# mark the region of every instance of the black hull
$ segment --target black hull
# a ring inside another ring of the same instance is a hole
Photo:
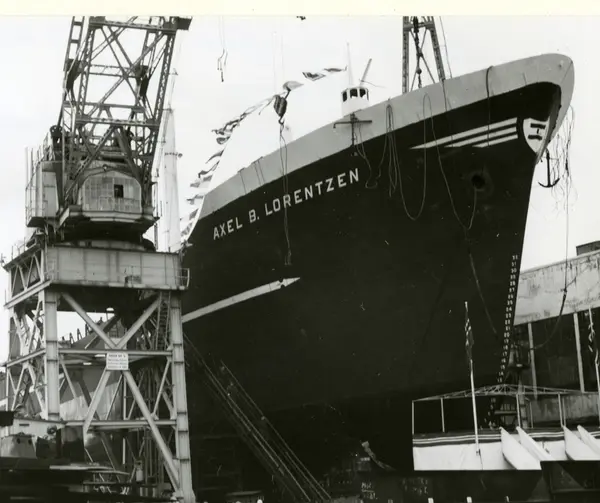
[[[377,138],[363,145],[371,166],[353,148],[289,174],[286,181],[292,202],[286,213],[273,211],[285,190],[281,179],[239,199],[198,222],[183,262],[191,271],[192,284],[184,299],[184,314],[263,285],[290,278],[300,278],[289,286],[206,314],[185,323],[185,332],[205,356],[223,359],[251,395],[266,409],[292,407],[304,404],[335,401],[382,392],[407,391],[421,393],[464,387],[468,384],[464,342],[464,304],[467,300],[475,337],[476,384],[493,382],[499,370],[511,270],[519,265],[536,154],[528,146],[519,127],[519,140],[483,148],[438,148],[428,148],[426,160],[421,149],[409,150],[406,146],[422,143],[424,132],[430,140],[434,135],[430,122],[394,132],[408,212],[416,214],[422,201],[423,171],[427,169],[424,210],[415,222],[407,217],[399,187],[392,190],[387,158],[379,170],[385,138]],[[437,116],[433,122],[436,138],[515,117],[548,120],[560,99],[558,87],[540,84]],[[215,239],[228,220],[244,227]],[[472,178],[485,179],[485,187],[475,194]],[[255,209],[260,220],[249,224],[248,213]],[[463,229],[472,217],[474,200],[476,205],[471,230]],[[301,204],[293,204],[294,191],[299,189]],[[307,201],[305,187],[312,187],[313,197]]]
[[[240,198],[198,221],[183,259],[193,282],[183,301],[185,333],[207,360],[223,360],[247,391],[315,473],[323,473],[338,456],[342,458],[355,440],[369,440],[378,454],[398,466],[410,466],[410,397],[467,388],[469,384],[465,350],[465,302],[468,302],[475,343],[473,350],[476,386],[495,383],[502,364],[505,329],[510,329],[514,307],[509,292],[516,297],[516,274],[519,270],[532,177],[540,153],[532,150],[524,136],[523,119],[546,121],[553,130],[561,98],[560,87],[544,82],[468,105],[393,132],[400,169],[390,168],[389,138],[379,137],[364,143],[364,151],[351,148],[295,171]],[[410,146],[515,118],[518,139],[481,148],[470,146],[414,149]],[[287,278],[288,286],[207,312],[220,301]],[[200,387],[188,390],[190,407],[209,419]],[[283,196],[287,191],[291,203],[284,211]],[[407,217],[418,214],[425,191],[423,211],[416,220]],[[398,171],[402,178],[404,199],[397,181]],[[259,218],[251,223],[251,209]]]

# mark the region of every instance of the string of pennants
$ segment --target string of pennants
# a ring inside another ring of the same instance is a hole
[[[201,206],[221,157],[225,149],[225,145],[231,137],[234,131],[246,117],[269,106],[279,96],[283,96],[297,88],[303,86],[305,82],[288,81],[282,86],[283,91],[278,94],[271,96],[248,108],[241,114],[217,129],[211,130],[216,136],[217,145],[224,146],[207,160],[206,164],[212,163],[210,168],[200,171],[189,187],[195,190],[192,195],[186,198],[186,202],[195,208],[179,220],[181,224],[182,241],[186,242],[190,236],[200,212]],[[314,82],[335,73],[346,71],[347,67],[343,68],[325,68],[317,72],[301,72],[305,80]]]

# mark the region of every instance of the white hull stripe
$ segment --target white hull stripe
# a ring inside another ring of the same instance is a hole
[[[475,438],[474,434],[465,434],[463,435],[442,435],[435,437],[417,438],[413,438],[413,447],[428,447],[438,445],[445,445],[454,443],[459,444],[467,444],[475,442]],[[528,435],[532,438],[539,441],[551,441],[564,439],[564,432],[560,431],[556,432],[552,431],[529,431]],[[479,432],[479,440],[486,442],[500,441],[500,433],[498,430],[490,431],[484,431]],[[591,432],[592,436],[598,439],[598,432]]]
[[[511,141],[518,139],[518,135],[515,129],[514,133],[509,136],[503,137],[493,140],[487,141],[487,137],[483,142],[476,144],[472,146],[480,148],[490,146]]]
[[[513,118],[496,123],[476,128],[422,144],[418,146],[411,147],[411,149],[417,149],[430,148],[436,146],[460,147],[468,145],[472,143],[477,143],[490,137],[490,138],[510,132],[516,133],[516,126],[517,118]]]
[[[453,110],[468,106],[492,96],[499,96],[536,83],[546,82],[561,86],[561,103],[557,123],[561,124],[572,97],[574,82],[573,62],[567,57],[559,54],[546,54],[531,58],[515,61],[451,79],[429,86],[375,104],[357,112],[358,119],[365,121],[361,128],[361,140],[365,142],[386,134],[388,129],[385,119],[387,105],[391,106],[395,120],[395,127],[399,130],[423,120],[422,104],[426,97],[430,98],[432,107],[427,115],[435,117],[445,113],[451,103]],[[219,172],[237,171],[235,175],[226,175],[228,179],[212,188],[203,201],[201,212],[197,213],[193,223],[219,210],[231,202],[280,178],[282,173],[281,148],[278,134],[263,138],[265,152],[270,152],[254,162],[245,159],[239,162],[234,154],[228,162],[223,158],[218,168]],[[294,113],[301,114],[296,108],[306,107],[306,104],[291,104],[287,123],[291,130],[285,133],[287,144],[286,170],[288,174],[353,146],[351,128],[333,127],[331,123],[307,132],[295,129]],[[466,140],[469,134],[474,136],[487,134],[488,125],[484,123],[481,127],[468,132],[463,137],[461,132],[444,139],[449,143]],[[490,124],[490,133],[516,125],[516,119],[511,119],[505,123]],[[231,143],[237,141],[232,136]],[[277,117],[273,112],[273,121]],[[234,146],[229,144],[228,149]]]
[[[465,146],[478,144],[483,143],[487,143],[488,139],[491,141],[498,138],[518,133],[516,127],[511,127],[509,128],[504,128],[500,130],[483,134],[461,141],[457,142],[453,142],[447,146],[454,147],[461,147]]]
[[[188,313],[182,316],[182,322],[185,323],[224,308],[234,305],[252,298],[276,291],[293,283],[299,280],[301,278],[289,278],[282,281],[276,281],[241,293]]]

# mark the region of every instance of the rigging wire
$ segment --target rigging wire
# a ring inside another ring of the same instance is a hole
[[[566,219],[565,232],[566,236],[565,245],[566,250],[565,257],[565,262],[564,285],[562,289],[563,293],[559,313],[551,331],[544,341],[530,348],[531,351],[536,351],[548,345],[554,338],[558,331],[563,314],[569,287],[568,276],[568,242],[569,226],[568,207],[566,213]]]
[[[570,284],[568,280],[568,257],[569,235],[569,188],[570,182],[569,180],[570,176],[568,164],[568,160],[567,158],[565,169],[565,186],[567,184],[565,204],[565,255],[564,266],[565,270],[564,275],[564,284],[562,290],[563,293],[559,313],[551,331],[544,341],[538,344],[529,349],[535,351],[548,345],[554,338],[558,332],[558,330],[562,318]]]
[[[435,132],[431,100],[427,92],[422,100],[428,99],[429,105],[429,118],[436,149],[439,168],[445,183],[451,206],[455,218],[464,231],[464,236],[467,246],[469,243],[469,232],[473,225],[477,207],[477,191],[474,190],[472,213],[468,225],[464,224],[457,211],[445,171],[443,167],[442,158],[440,150]],[[488,323],[495,338],[498,339],[497,331],[495,327],[483,292],[470,247],[468,246],[468,252],[471,271],[473,275],[478,293],[484,309]],[[441,85],[443,90],[446,116],[449,112],[448,101],[446,94],[445,82],[442,80]],[[487,101],[490,102],[489,87],[488,89]]]
[[[219,37],[222,51],[217,61],[217,69],[220,74],[221,82],[224,82],[224,74],[226,67],[228,53],[226,43],[224,17],[220,15],[219,19],[218,24]]]
[[[374,181],[372,183],[373,169],[365,150],[362,138],[362,131],[359,122],[358,127],[359,142],[354,142],[354,148],[356,153],[366,164],[369,170],[369,176],[365,184],[365,188],[369,190],[373,190],[377,187],[379,178],[381,177],[381,168],[383,164],[387,150],[389,138],[386,134],[384,140],[384,144],[380,161],[377,167],[377,174]]]
[[[288,216],[288,205],[285,198],[290,198],[289,193],[288,166],[288,154],[287,143],[284,137],[283,133],[285,129],[285,116],[287,109],[287,99],[292,89],[288,89],[287,93],[282,96],[276,95],[274,98],[274,109],[279,118],[278,122],[279,126],[279,152],[280,156],[283,191],[284,197],[283,202],[284,232],[287,245],[287,252],[284,261],[284,266],[291,266],[292,255]]]
[[[397,180],[400,184],[404,208],[408,218],[414,221],[420,216],[423,210],[426,198],[427,165],[426,160],[426,148],[423,155],[424,164],[423,197],[420,208],[416,216],[411,215],[406,205],[401,180],[400,171],[395,171],[399,166],[395,144],[393,117],[393,110],[389,104],[386,108],[386,132],[381,160],[378,166],[378,172],[376,176],[377,181],[381,175],[381,167],[388,151],[390,152],[389,156],[390,196]],[[472,210],[467,225],[463,222],[458,213],[442,160],[442,156],[435,131],[431,98],[426,92],[423,99],[424,137],[424,145],[427,141],[426,126],[429,121],[436,148],[438,166],[444,182],[452,210],[456,220],[464,231],[465,237],[468,243],[468,234],[473,225],[477,207],[477,191],[474,191]],[[431,311],[424,335],[420,338],[421,342],[415,350],[420,352],[427,338],[436,308],[442,296],[446,286],[446,280],[451,268],[448,268],[441,282],[432,306]],[[493,324],[486,300],[485,300],[474,263],[472,254],[469,249],[469,256],[470,264],[477,288],[489,323],[496,340],[498,340],[497,332]],[[371,173],[367,183],[367,188],[373,188],[377,186],[368,187],[373,175],[373,169],[365,151],[360,125],[358,129],[359,137],[359,143],[355,145],[356,152],[366,163]],[[444,83],[442,82],[445,101],[446,110],[448,114],[448,103]],[[409,379],[414,373],[414,365],[410,365],[408,372]],[[429,105],[429,116],[425,113],[426,100]],[[488,100],[490,99],[488,87]],[[394,176],[398,176],[396,180]]]
[[[287,157],[288,159],[287,143],[283,135],[284,127],[284,122],[280,121],[279,135],[280,147],[280,156],[282,172],[282,176],[283,194],[289,196],[288,163]],[[287,251],[284,263],[287,266],[291,266],[292,262],[292,255],[288,216],[287,205],[284,200],[283,208],[284,222],[284,232],[287,245]],[[283,157],[285,152],[285,158]]]
[[[393,108],[388,104],[386,108],[386,133],[390,138],[390,154],[388,168],[390,183],[389,193],[390,197],[398,185],[399,186],[402,201],[405,212],[408,218],[413,221],[417,221],[424,209],[425,205],[427,189],[427,149],[423,149],[423,179],[422,200],[419,208],[417,214],[413,216],[407,206],[402,178],[401,165],[398,155],[397,147],[394,135],[395,130],[393,112]],[[423,140],[424,145],[427,142],[426,137],[426,124],[424,121]],[[423,100],[423,115],[425,112],[425,104]]]
[[[429,94],[425,93],[423,100],[427,99],[429,104],[429,119],[436,150],[439,169],[445,184],[452,211],[456,220],[466,233],[472,229],[477,207],[477,191],[474,189],[474,199],[472,207],[472,213],[467,225],[464,223],[458,214],[454,199],[442,161],[442,156],[435,132],[431,100]],[[446,94],[445,84],[443,80],[441,83],[444,95],[445,111],[447,115],[449,113],[448,104],[448,100]]]
[[[466,224],[458,214],[454,198],[442,160],[442,156],[435,131],[431,98],[426,92],[423,98],[423,115],[426,129],[427,118],[429,120],[432,133],[435,144],[438,166],[444,182],[454,217],[463,230],[465,241],[469,243],[468,235],[473,226],[478,204],[477,191],[474,190],[471,214]],[[382,157],[379,164],[375,182],[381,177],[381,168],[389,147],[390,152],[389,169],[390,182],[394,184],[394,176],[391,170],[397,169],[399,162],[392,157],[396,151],[392,144],[395,139],[393,133],[388,130],[385,136]],[[492,333],[499,343],[498,333],[494,325],[481,285],[472,254],[469,247],[468,252],[470,266],[478,293],[483,305],[484,311]],[[371,173],[366,183],[366,188],[375,188],[377,183],[369,187],[373,174],[372,166],[365,152],[361,131],[359,123],[358,131],[359,135],[359,143],[355,145],[355,149],[358,154],[366,163]],[[426,190],[426,178],[424,178],[423,191],[423,200],[417,216],[413,217],[408,210],[403,196],[403,205],[408,218],[414,221],[420,216],[425,202]],[[446,113],[449,113],[445,84],[442,80],[441,84],[443,90]],[[489,81],[488,83],[489,69],[486,75],[487,98],[489,103],[490,98]],[[429,103],[429,117],[425,112],[425,101]],[[390,125],[390,118],[388,114],[386,124]],[[488,121],[491,113],[488,105]],[[389,114],[389,105],[385,113]],[[423,169],[426,171],[426,164]],[[424,137],[426,143],[426,133]],[[426,153],[423,158],[426,159]]]
[[[549,148],[551,169],[550,168],[551,176],[558,179],[562,179],[566,182],[562,184],[558,183],[550,190],[556,200],[556,204],[555,208],[558,212],[560,202],[566,199],[566,191],[573,191],[571,202],[573,204],[573,198],[576,199],[577,195],[572,183],[572,179],[567,180],[564,176],[568,165],[566,161],[571,142],[574,119],[574,109],[570,106],[564,119],[560,134],[553,141],[552,149]]]
[[[448,69],[449,77],[452,78],[452,73],[450,63],[446,38],[443,20],[442,16],[439,16],[440,24],[442,32],[442,36],[444,43],[444,50],[446,58],[446,62]]]
[[[286,94],[279,101],[276,73],[276,35],[279,39],[279,48],[281,64],[280,70],[281,74],[281,80],[285,79],[285,69],[284,42],[281,18],[277,18],[277,30],[273,34],[272,42],[273,56],[274,88],[274,92],[275,96],[273,98],[279,118],[279,150],[281,166],[283,195],[289,197],[288,156],[287,142],[284,137],[285,123],[285,112],[287,108],[287,99],[292,89],[288,89]],[[284,198],[283,209],[283,216],[284,232],[287,248],[284,264],[286,266],[292,266],[292,249],[289,229],[288,210],[288,206]],[[278,103],[281,103],[283,108],[278,109]]]

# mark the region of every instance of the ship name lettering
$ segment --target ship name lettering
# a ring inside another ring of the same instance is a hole
[[[225,236],[234,232],[242,228],[243,224],[240,222],[238,216],[225,222],[224,222],[214,227],[213,232],[213,240],[225,237]]]
[[[294,202],[295,204],[299,204],[303,201],[302,200],[300,197],[300,189],[296,190],[295,190],[293,194],[294,196]]]
[[[281,198],[277,197],[270,202],[264,203],[264,212],[265,216],[269,216],[280,211],[281,209],[290,208],[291,206],[300,204],[305,201],[311,199],[315,196],[315,187],[317,197],[327,192],[331,192],[338,188],[342,188],[359,180],[358,169],[355,168],[347,173],[341,173],[334,177],[327,178],[323,181],[319,181],[299,189],[294,190],[292,194],[284,194]]]
[[[316,186],[318,191],[318,195],[321,195],[321,187],[323,182],[321,181],[317,182],[316,181],[315,186]]]
[[[264,204],[263,211],[263,215],[267,217],[286,209],[300,204],[313,198],[351,185],[359,181],[359,171],[357,167],[353,169],[297,189],[290,193],[281,195]],[[243,225],[237,216],[217,225],[213,230],[213,240],[220,239],[230,234],[243,227]],[[260,220],[259,212],[253,208],[248,210],[248,223],[252,224]]]
[[[333,178],[329,178],[325,181],[327,181],[327,192],[330,192],[334,190],[333,182]]]

